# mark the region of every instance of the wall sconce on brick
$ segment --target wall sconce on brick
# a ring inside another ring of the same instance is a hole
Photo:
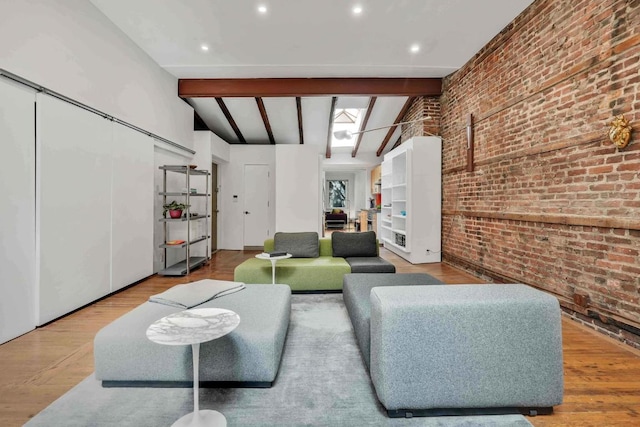
[[[466,172],[474,172],[474,140],[473,119],[473,115],[468,113],[466,122],[467,140],[467,157]]]
[[[630,141],[632,128],[627,119],[622,115],[617,115],[614,119],[610,124],[610,128],[608,134],[610,140],[616,147],[620,149],[624,148],[628,145]]]

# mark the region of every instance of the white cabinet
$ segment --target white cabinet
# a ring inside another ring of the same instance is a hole
[[[437,137],[414,137],[385,155],[382,170],[382,187],[381,228],[380,236],[386,248],[413,263],[441,262],[441,139]]]

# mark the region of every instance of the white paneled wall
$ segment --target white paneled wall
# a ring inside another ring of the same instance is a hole
[[[34,91],[12,83],[8,80],[0,79],[0,142],[2,153],[0,157],[0,198],[4,206],[0,209],[0,343],[5,342],[33,329],[36,323],[35,308],[35,150],[34,142],[35,134]]]

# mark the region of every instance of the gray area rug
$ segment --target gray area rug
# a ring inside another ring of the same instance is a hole
[[[220,411],[226,416],[229,426],[355,426],[504,427],[532,426],[522,415],[467,416],[401,419],[390,419],[378,401],[358,349],[350,322],[340,294],[293,295],[291,324],[279,373],[274,386],[268,389],[200,389],[200,408]],[[134,388],[103,388],[91,375],[32,419],[26,426],[169,426],[183,415],[193,411],[192,389]]]

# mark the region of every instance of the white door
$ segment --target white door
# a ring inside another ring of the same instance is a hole
[[[0,198],[3,202],[3,206],[0,210],[0,344],[36,328],[35,242],[35,114],[34,109],[35,95],[33,91],[7,81],[0,79],[0,144],[2,151],[0,158]]]
[[[245,247],[262,247],[265,239],[269,238],[269,220],[268,216],[269,212],[269,170],[267,165],[245,165],[244,176],[244,241],[243,243]]]

